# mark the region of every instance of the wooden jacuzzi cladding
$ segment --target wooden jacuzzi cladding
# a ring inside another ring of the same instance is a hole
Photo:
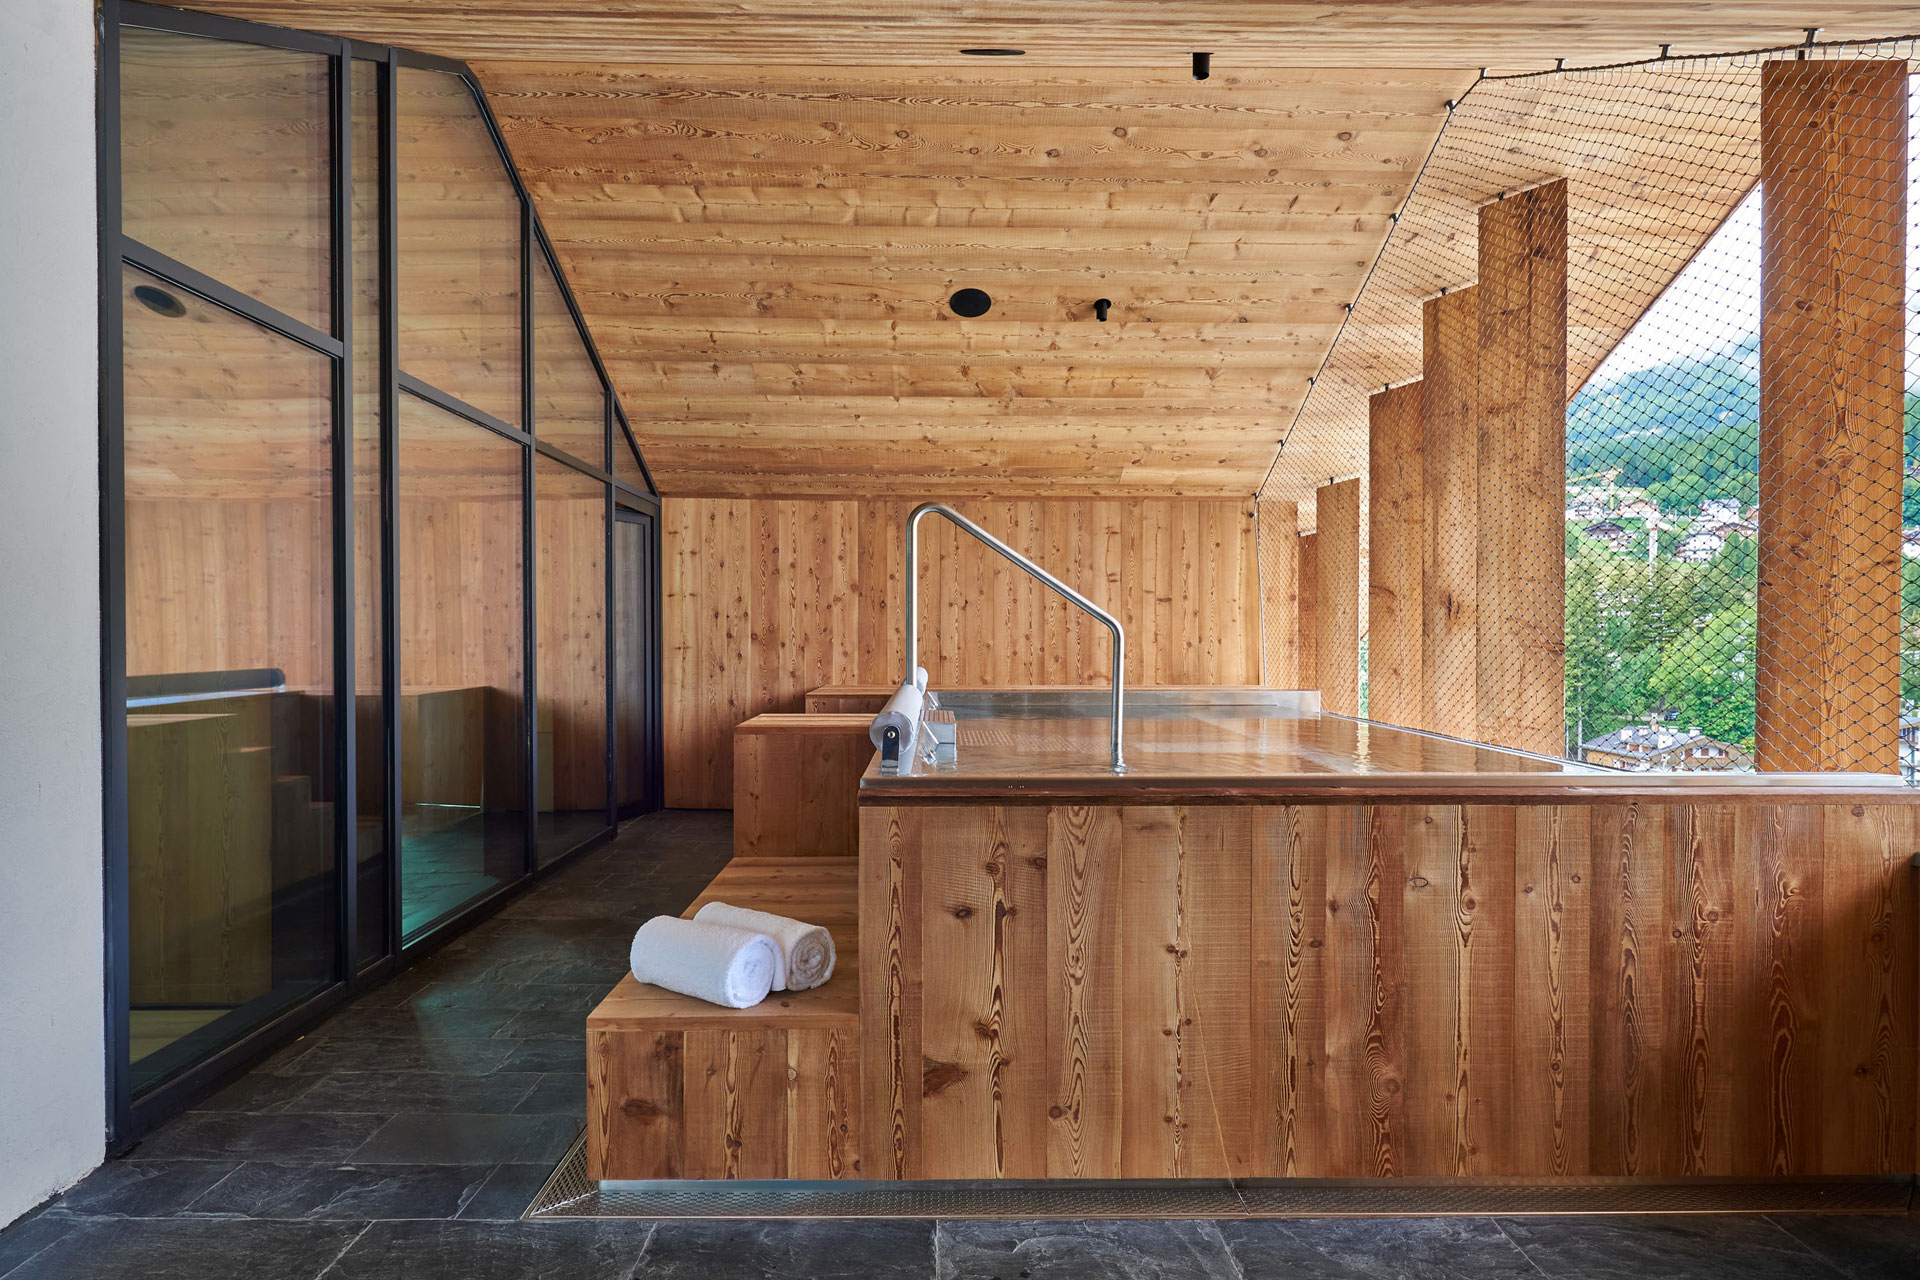
[[[1585,803],[874,804],[861,809],[863,1153],[866,1176],[884,1178],[1853,1175],[1915,1170],[1916,929],[1913,851],[1920,847],[1920,807],[1897,799],[1854,804],[1660,801]]]

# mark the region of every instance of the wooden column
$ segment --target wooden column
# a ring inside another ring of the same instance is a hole
[[[1426,301],[1423,311],[1423,368],[1421,404],[1425,569],[1421,600],[1424,613],[1422,679],[1427,699],[1424,728],[1468,740],[1477,737],[1479,724],[1476,592],[1479,533],[1477,392],[1478,290],[1471,286]]]
[[[1558,756],[1564,752],[1564,523],[1567,302],[1567,187],[1564,178],[1496,201],[1480,212],[1478,256],[1478,424],[1477,657],[1479,737],[1486,742]]]
[[[1319,538],[1316,531],[1298,535],[1296,547],[1297,600],[1296,621],[1296,656],[1298,683],[1300,687],[1318,690],[1324,688],[1318,657]]]
[[[1904,242],[1906,175],[1907,63],[1878,61],[1771,61],[1763,66],[1761,108],[1763,216],[1759,450],[1760,513],[1757,660],[1757,763],[1762,770],[1852,770],[1891,773],[1898,769]]]
[[[1369,464],[1368,641],[1368,718],[1390,724],[1425,729],[1428,704],[1423,666],[1423,590],[1426,555],[1421,383],[1413,382],[1377,393],[1370,398]]]
[[[1261,597],[1261,654],[1260,683],[1269,688],[1296,688],[1302,685],[1298,641],[1299,549],[1297,503],[1262,500],[1256,503],[1256,540]]]
[[[1323,709],[1340,714],[1357,715],[1359,711],[1360,566],[1359,561],[1360,482],[1357,478],[1323,486],[1317,490],[1317,568],[1316,649]]]

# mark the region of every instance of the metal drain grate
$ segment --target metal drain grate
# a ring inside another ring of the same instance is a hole
[[[600,1185],[587,1177],[584,1132],[557,1167],[524,1215],[528,1219],[636,1218],[641,1219],[1056,1219],[1336,1217],[1737,1213],[1905,1214],[1913,1187],[1909,1178],[1762,1182],[1700,1179],[1677,1184],[1598,1180],[1549,1186],[1428,1180],[1380,1181],[1294,1180],[1233,1184],[1222,1181],[927,1183],[877,1182],[743,1182],[679,1181]]]

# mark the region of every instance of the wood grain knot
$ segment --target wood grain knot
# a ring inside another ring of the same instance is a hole
[[[925,1059],[923,1069],[923,1097],[932,1097],[964,1080],[970,1074],[967,1070],[955,1063]]]
[[[952,909],[952,913],[955,918],[963,920],[971,918],[974,913],[974,907],[967,905],[963,905]]]

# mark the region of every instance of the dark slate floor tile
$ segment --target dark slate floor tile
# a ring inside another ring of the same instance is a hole
[[[315,1034],[326,1037],[410,1037],[432,1042],[493,1036],[517,1014],[511,1010],[463,1008],[422,1009],[407,1005],[386,1009],[351,1006],[321,1027]]]
[[[462,1219],[511,1221],[519,1218],[528,1209],[539,1190],[553,1171],[550,1164],[503,1164],[493,1169],[485,1182],[461,1209],[457,1216]]]
[[[0,1277],[12,1276],[18,1267],[48,1248],[78,1225],[79,1219],[42,1213],[16,1222],[0,1230]]]
[[[1916,1280],[1920,1275],[1920,1216],[1776,1215],[1772,1220],[1843,1274],[1858,1280]]]
[[[181,1212],[240,1165],[238,1160],[160,1160],[130,1159],[109,1161],[63,1195],[49,1213],[87,1216],[162,1217]]]
[[[584,1040],[586,1011],[542,1011],[515,1014],[499,1033],[500,1038],[522,1041],[547,1040]]]
[[[1492,1219],[1451,1217],[1418,1219],[1292,1219],[1220,1223],[1221,1232],[1249,1280],[1282,1275],[1331,1276],[1392,1276],[1409,1280],[1462,1280],[1472,1277],[1538,1277],[1537,1270]],[[1302,1247],[1323,1259],[1323,1263],[1301,1256]]]
[[[210,1280],[231,1277],[313,1280],[329,1267],[365,1228],[361,1223],[310,1223],[193,1219],[76,1220],[73,1229],[8,1274],[7,1280],[102,1280],[109,1277],[137,1277],[141,1280]]]
[[[383,1115],[321,1115],[299,1114],[263,1116],[217,1113],[189,1113],[173,1119],[140,1143],[135,1152],[141,1159],[262,1159],[306,1163],[331,1163],[341,1161],[368,1140],[387,1120]]]
[[[312,1079],[284,1075],[262,1070],[255,1070],[226,1086],[208,1098],[194,1105],[195,1111],[236,1112],[263,1114],[287,1111],[313,1083]]]
[[[510,1012],[570,1012],[584,1015],[603,999],[614,983],[595,980],[587,983],[538,983],[515,981],[500,981],[437,983],[427,988],[408,1003],[415,1009],[438,1009],[451,1008],[496,1010]]]
[[[557,1040],[543,1040],[529,1041],[514,1045],[502,1064],[502,1071],[534,1071],[572,1074],[584,1080],[585,1066],[585,1046],[584,1035],[575,1041]]]
[[[582,1125],[577,1117],[540,1115],[406,1114],[395,1116],[352,1155],[351,1163],[455,1164],[556,1163],[576,1137]]]
[[[285,1074],[312,1077],[347,1071],[445,1072],[479,1075],[502,1069],[513,1048],[511,1043],[489,1037],[442,1038],[427,1042],[411,1037],[344,1037],[304,1042],[304,1051],[276,1068]]]
[[[586,1081],[584,1073],[568,1072],[553,1073],[541,1076],[538,1083],[514,1109],[518,1114],[546,1114],[570,1116],[584,1122],[586,1107]]]
[[[648,1280],[786,1280],[795,1276],[822,1280],[921,1280],[934,1274],[934,1225],[927,1222],[864,1221],[758,1221],[662,1221],[654,1234],[636,1276]]]
[[[1797,1240],[1767,1218],[1749,1215],[1658,1216],[1500,1219],[1500,1226],[1547,1276],[1576,1276],[1584,1280],[1796,1280],[1808,1277],[1833,1277],[1837,1273]]]
[[[942,1222],[938,1224],[936,1246],[938,1280],[1239,1280],[1239,1272],[1215,1223],[1198,1221]]]
[[[514,1111],[544,1077],[538,1074],[499,1072],[481,1075],[417,1071],[377,1070],[340,1072],[321,1077],[294,1107],[297,1111],[342,1114],[369,1112],[392,1115],[417,1112],[457,1112],[481,1114],[502,1114]]]
[[[375,1222],[329,1271],[326,1280],[551,1280],[628,1280],[652,1230],[651,1223],[618,1221],[518,1222]]]
[[[452,1218],[477,1193],[491,1171],[487,1166],[426,1165],[316,1166],[251,1162],[240,1167],[191,1206],[193,1214],[275,1219],[333,1219],[362,1221],[372,1219]]]

